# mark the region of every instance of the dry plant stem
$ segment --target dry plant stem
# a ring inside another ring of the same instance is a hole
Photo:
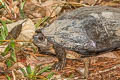
[[[12,72],[13,80],[16,80],[16,77],[13,69]]]
[[[84,71],[84,78],[87,79],[88,79],[89,71],[89,58],[85,58],[84,61],[85,70]]]
[[[59,3],[66,4],[77,5],[84,6],[80,3],[74,2],[69,2],[63,1],[59,1]],[[58,3],[58,2],[57,1],[57,3]]]
[[[101,0],[95,0],[95,3],[90,6],[94,6],[98,3],[101,3],[103,1]]]
[[[41,5],[42,1],[41,0],[38,1]]]
[[[17,40],[13,40],[16,42],[33,42],[31,41],[27,41]],[[0,42],[10,42],[12,40],[0,40]]]

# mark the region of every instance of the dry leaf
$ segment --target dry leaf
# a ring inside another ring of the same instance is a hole
[[[120,3],[115,3],[112,1],[105,1],[103,0],[101,4],[99,5],[105,6],[109,6],[116,7],[120,7]]]
[[[20,20],[16,22],[9,24],[7,24],[8,33],[9,32],[11,32],[16,26],[21,27],[17,25],[23,24],[22,25],[22,29],[19,35],[18,37],[17,35],[17,40],[26,41],[30,41],[32,39],[35,32],[35,26],[31,19],[27,19],[23,20]],[[7,46],[8,44],[4,45],[0,45],[0,53],[4,51],[4,50]],[[14,35],[16,34],[12,34],[10,35]],[[23,21],[27,20],[26,21],[26,22]],[[24,24],[21,23],[25,22],[24,23]],[[1,27],[1,26],[0,25],[0,27]]]
[[[92,6],[97,5],[95,4],[101,3],[102,0],[84,0],[83,3],[88,4]]]
[[[18,40],[26,41],[30,41],[32,39],[35,32],[35,26],[31,19],[27,19],[27,20],[24,24],[23,22],[22,30],[20,34],[17,39]]]
[[[41,18],[46,16],[46,10],[39,5],[41,4],[36,4],[31,2],[27,2],[29,3],[26,3],[24,7],[24,11],[27,16],[31,18],[35,18],[33,17],[37,18]],[[29,6],[29,7],[28,8],[28,6]]]
[[[50,16],[53,17],[60,13],[60,12],[62,8],[61,4],[62,6],[62,3],[60,3],[60,0],[49,0],[41,4],[42,7],[46,9],[46,16]]]
[[[18,62],[16,63],[11,67],[8,69],[11,70],[20,68],[24,68],[26,67],[22,64],[24,63]]]
[[[119,58],[112,52],[107,52],[109,53],[102,54],[96,57],[102,57],[115,58]]]

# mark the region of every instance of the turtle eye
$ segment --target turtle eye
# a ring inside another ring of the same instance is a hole
[[[44,37],[39,37],[39,40],[42,41],[44,40]]]

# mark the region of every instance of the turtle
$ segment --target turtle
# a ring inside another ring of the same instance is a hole
[[[52,23],[40,29],[36,30],[36,34],[33,37],[33,43],[38,47],[39,51],[40,52],[41,52],[48,49],[49,48],[49,44],[53,44],[53,47],[55,50],[56,55],[59,61],[52,66],[57,70],[60,70],[64,68],[66,64],[66,51],[64,50],[68,50],[76,52],[79,54],[87,56],[98,55],[101,53],[106,52],[112,51],[118,49],[120,46],[120,9],[106,6],[91,6],[89,7],[81,7],[72,11],[66,12],[62,14]]]

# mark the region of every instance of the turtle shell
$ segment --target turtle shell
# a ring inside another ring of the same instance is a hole
[[[95,6],[93,7],[82,7],[69,12],[63,14],[59,17],[51,24],[50,25],[45,27],[41,30],[45,37],[50,41],[56,45],[59,45],[70,50],[75,51],[82,54],[87,54],[100,53],[106,51],[108,51],[116,49],[120,47],[120,9],[116,8],[101,6]]]

